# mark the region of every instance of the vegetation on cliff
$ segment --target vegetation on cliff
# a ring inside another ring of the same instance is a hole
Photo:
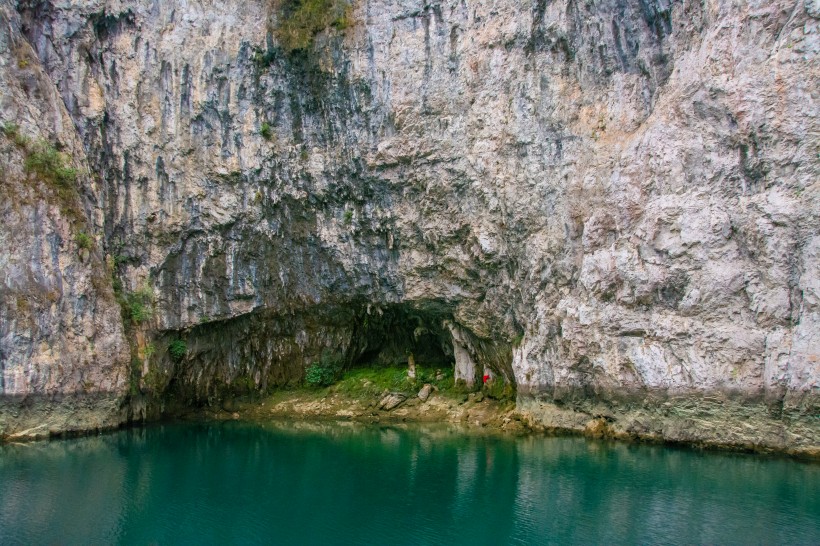
[[[274,29],[274,33],[279,43],[285,51],[290,52],[307,49],[312,46],[314,37],[319,33],[330,28],[343,30],[350,25],[351,4],[346,0],[272,0],[272,6],[277,18],[277,23]]]
[[[18,126],[14,124],[8,123],[2,126],[2,132],[5,137],[13,142],[24,154],[23,168],[25,173],[35,177],[45,183],[56,192],[59,198],[64,202],[66,210],[79,218],[79,214],[76,203],[77,193],[77,182],[78,172],[76,168],[72,166],[71,158],[66,154],[60,151],[51,143],[45,140],[33,141],[21,132]]]

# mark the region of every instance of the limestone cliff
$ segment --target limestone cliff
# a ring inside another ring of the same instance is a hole
[[[4,208],[23,207],[0,229],[6,243],[3,256],[2,341],[3,396],[43,392],[117,392],[125,408],[143,395],[169,392],[186,401],[213,400],[232,390],[269,388],[302,378],[304,367],[329,349],[350,362],[399,358],[407,352],[455,360],[460,377],[469,383],[486,368],[517,387],[520,409],[552,427],[585,428],[591,422],[635,435],[816,450],[820,363],[820,208],[817,88],[820,9],[816,0],[735,1],[605,0],[464,1],[356,0],[336,19],[295,39],[283,30],[302,4],[295,0],[235,2],[3,1],[3,43],[30,56],[3,55],[2,121],[59,145],[77,164],[81,223],[96,242],[91,252],[78,252],[63,211],[41,192],[28,204],[12,195],[40,190],[24,167],[26,152],[4,140]],[[38,303],[24,316],[15,300],[48,285],[38,275],[65,279],[49,304]],[[111,274],[125,321],[113,316]],[[122,331],[126,331],[133,361],[127,369]],[[22,316],[34,318],[41,328],[33,336]],[[96,275],[110,283],[80,284]]]
[[[124,418],[120,403],[127,390],[129,357],[120,316],[103,260],[99,237],[103,221],[100,181],[90,170],[85,152],[57,90],[29,44],[20,33],[20,18],[5,5],[0,10],[0,109],[4,121],[0,141],[0,273],[0,433],[35,435],[116,425]]]

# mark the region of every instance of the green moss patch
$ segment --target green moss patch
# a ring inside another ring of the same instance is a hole
[[[345,373],[340,380],[330,387],[330,391],[346,395],[352,398],[366,398],[381,395],[384,391],[401,392],[409,395],[417,393],[426,383],[430,383],[442,392],[452,391],[454,389],[452,369],[444,369],[422,368],[417,366],[415,379],[408,378],[407,367],[390,367],[356,368]]]

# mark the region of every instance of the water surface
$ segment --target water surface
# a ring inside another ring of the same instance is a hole
[[[488,544],[653,543],[676,544],[820,544],[820,465],[741,454],[725,454],[564,438],[528,437],[516,439],[469,435],[444,427],[376,427],[334,424],[255,424],[231,423],[161,425],[80,439],[0,446],[0,544]]]

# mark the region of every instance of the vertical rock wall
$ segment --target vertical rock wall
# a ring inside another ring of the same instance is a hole
[[[102,252],[102,211],[99,206],[100,190],[96,177],[89,172],[86,154],[54,85],[29,44],[21,34],[19,16],[7,4],[0,7],[0,114],[3,132],[0,136],[0,305],[0,435],[27,436],[118,425],[124,413],[119,406],[128,387],[129,352]]]

